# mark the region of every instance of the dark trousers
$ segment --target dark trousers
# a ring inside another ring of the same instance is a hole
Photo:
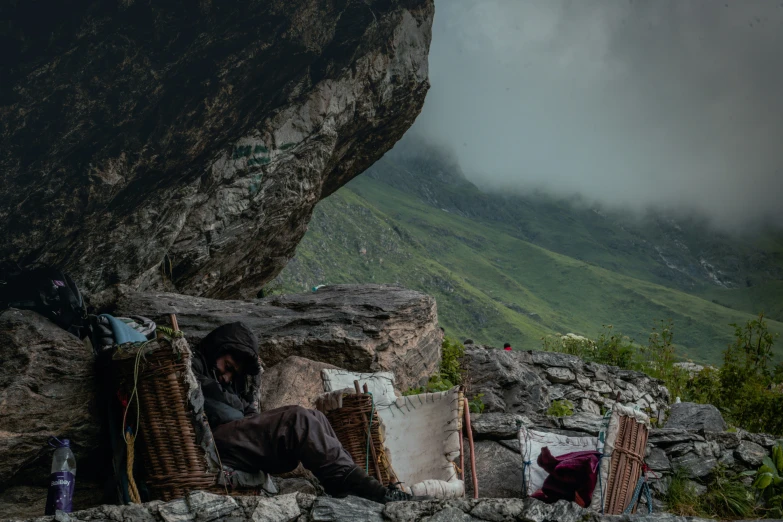
[[[223,464],[233,468],[253,472],[260,470],[272,474],[278,474],[293,471],[300,462],[317,477],[327,492],[339,490],[346,476],[357,467],[348,453],[343,447],[325,416],[320,412],[297,406],[286,406],[261,413],[250,415],[242,419],[218,426],[214,431],[214,438]]]

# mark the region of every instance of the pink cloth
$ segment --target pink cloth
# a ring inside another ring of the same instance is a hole
[[[550,474],[540,489],[531,496],[547,503],[553,503],[561,499],[578,502],[583,508],[589,506],[597,480],[597,471],[601,453],[594,451],[579,451],[557,456],[553,456],[547,447],[543,447],[537,461],[538,465]]]

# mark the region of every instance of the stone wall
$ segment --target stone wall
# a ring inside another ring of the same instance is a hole
[[[651,470],[650,479],[658,511],[663,507],[659,500],[666,491],[674,470],[683,467],[697,491],[702,491],[711,474],[719,465],[731,475],[757,469],[774,444],[776,439],[772,435],[750,433],[743,430],[730,431],[715,406],[684,403],[668,406],[669,393],[660,381],[641,373],[583,361],[577,357],[561,353],[533,351],[506,351],[481,347],[467,348],[465,359],[469,384],[467,393],[470,399],[481,393],[486,413],[473,416],[472,429],[476,440],[477,472],[482,497],[517,497],[521,496],[523,463],[517,441],[517,419],[530,428],[577,436],[596,436],[601,428],[601,413],[618,399],[625,404],[636,404],[651,415],[655,426],[650,432],[646,461]],[[546,411],[553,400],[568,399],[574,404],[574,415],[557,418],[547,415]]]
[[[573,522],[646,521],[683,522],[696,519],[667,515],[614,517],[597,515],[584,510],[575,504],[563,501],[549,505],[530,499],[498,499],[409,502],[397,502],[383,505],[355,497],[338,499],[301,493],[291,493],[270,498],[258,497],[230,497],[195,491],[186,498],[165,503],[153,502],[141,505],[117,506],[104,506],[57,517],[41,517],[27,520],[34,522],[70,522],[105,521],[128,522],[183,522],[187,521],[210,522],[216,521],[247,522],[385,522],[503,522],[507,521],[532,522]]]
[[[662,382],[642,373],[584,361],[578,357],[561,353],[538,351],[507,351],[468,345],[464,361],[467,372],[468,394],[472,397],[481,393],[486,412],[520,414],[532,425],[558,429],[573,430],[595,434],[599,432],[602,414],[618,400],[624,404],[635,404],[654,417],[666,410],[670,401],[669,393]],[[574,416],[555,419],[545,414],[554,400],[569,400],[574,406]]]

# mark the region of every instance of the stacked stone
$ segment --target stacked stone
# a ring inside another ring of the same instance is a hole
[[[562,501],[549,505],[533,499],[458,499],[445,501],[397,502],[383,505],[355,497],[338,499],[301,493],[292,493],[270,498],[258,497],[231,497],[201,492],[193,492],[186,498],[164,503],[158,501],[140,505],[116,506],[102,506],[70,514],[60,513],[55,517],[42,517],[27,520],[34,522],[87,522],[107,520],[129,522],[174,522],[189,521],[208,522],[229,520],[235,522],[263,521],[268,522],[411,522],[417,521],[434,522],[508,521],[539,522],[607,522],[620,519],[612,516],[603,517],[587,511],[574,503]],[[622,516],[623,521],[637,521],[692,522],[696,519],[666,515],[646,516],[645,515]]]

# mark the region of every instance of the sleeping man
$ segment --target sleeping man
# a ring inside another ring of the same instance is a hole
[[[286,406],[259,413],[244,392],[246,379],[260,373],[257,336],[243,323],[237,322],[220,326],[209,334],[195,350],[192,367],[201,385],[205,401],[204,407],[222,462],[235,469],[251,472],[262,471],[273,475],[293,471],[300,462],[317,477],[327,493],[334,496],[356,495],[380,503],[414,499],[410,495],[394,487],[387,488],[355,464],[349,454],[342,446],[325,416],[320,412],[297,406]]]

